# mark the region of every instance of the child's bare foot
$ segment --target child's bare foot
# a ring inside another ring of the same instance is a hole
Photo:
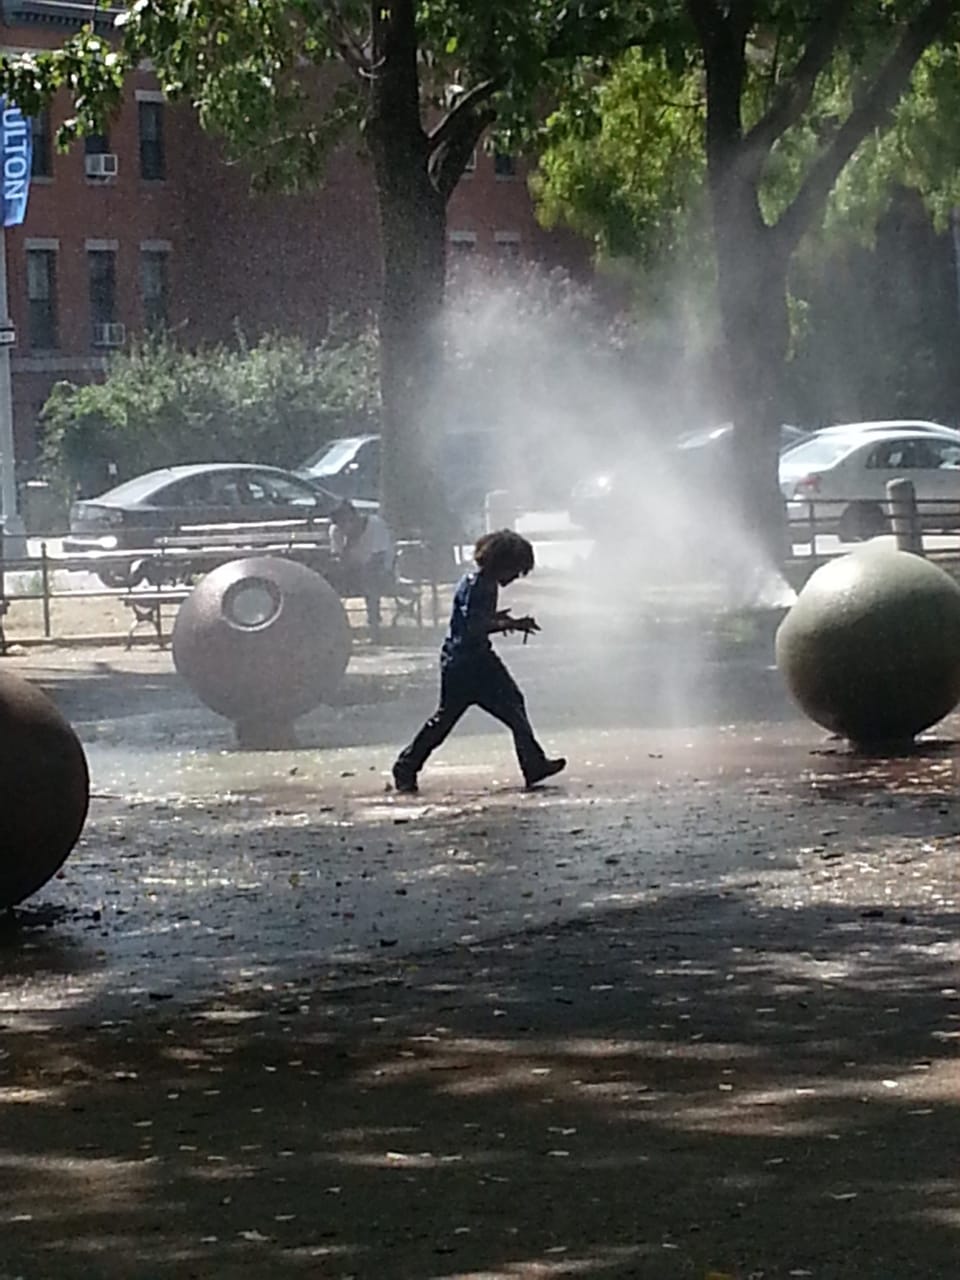
[[[530,788],[562,771],[567,765],[566,758],[560,757],[553,759],[544,759],[540,765],[525,774],[526,787]]]

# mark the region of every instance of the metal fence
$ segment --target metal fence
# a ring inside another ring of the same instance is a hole
[[[241,535],[192,531],[160,538],[150,547],[63,553],[59,536],[30,538],[34,550],[10,556],[10,544],[23,541],[0,538],[0,653],[6,652],[10,644],[124,642],[129,646],[141,639],[165,644],[175,612],[200,577],[221,564],[259,554],[295,559],[325,576],[337,577],[331,570],[338,564],[325,530],[296,528],[246,531]],[[384,591],[388,616],[393,605],[392,626],[408,622],[421,627],[428,621],[437,626],[441,574],[436,557],[423,542],[408,540],[397,543],[397,566],[392,592]],[[345,589],[340,592],[351,621],[357,624],[364,601]],[[21,625],[12,625],[11,609],[33,616]],[[88,605],[84,625],[78,629],[76,605]],[[71,618],[61,616],[69,609]]]

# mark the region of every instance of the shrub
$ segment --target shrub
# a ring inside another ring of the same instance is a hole
[[[252,461],[293,468],[334,435],[367,429],[378,420],[376,342],[372,332],[348,337],[334,333],[315,349],[291,337],[266,337],[256,344],[184,352],[169,336],[148,340],[113,358],[102,382],[80,385],[57,383],[41,414],[45,465],[53,480],[70,493],[95,493],[120,481],[158,467],[202,461]]]

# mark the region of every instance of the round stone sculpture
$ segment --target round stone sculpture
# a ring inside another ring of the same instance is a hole
[[[271,557],[250,557],[219,566],[202,579],[178,611],[171,643],[176,668],[206,705],[235,724],[240,745],[256,748],[295,746],[293,721],[329,698],[346,671],[351,649],[350,627],[339,595],[319,574],[294,561]]]
[[[950,712],[960,700],[960,587],[945,571],[917,555],[899,550],[880,539],[821,567],[810,577],[776,635],[776,661],[795,699],[812,720],[863,748],[902,747]]]
[[[0,773],[4,798],[0,837],[0,908],[15,906],[43,886],[60,868],[82,832],[89,804],[89,775],[84,751],[72,727],[43,692],[13,674],[0,673]]]

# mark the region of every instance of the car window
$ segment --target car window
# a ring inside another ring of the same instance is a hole
[[[256,502],[282,506],[317,507],[316,494],[310,486],[287,477],[270,473],[253,473],[247,477],[248,484]]]
[[[202,507],[211,505],[215,500],[215,477],[209,473],[200,473],[165,487],[155,495],[154,501],[157,505],[181,507]]]
[[[793,466],[815,469],[828,468],[853,450],[857,442],[848,438],[829,438],[815,437],[799,444],[784,455],[784,461]]]
[[[359,471],[365,478],[376,479],[379,472],[379,440],[371,440],[364,443],[359,450],[355,460]]]
[[[312,470],[320,474],[336,474],[348,463],[354,459],[358,452],[358,439],[354,437],[334,439],[308,458],[302,465],[303,469]],[[369,445],[377,443],[369,441],[359,447],[361,451]]]
[[[899,470],[935,469],[940,467],[942,459],[937,445],[933,441],[921,440],[900,439],[887,441],[877,446],[871,453],[866,463],[869,469]]]
[[[943,462],[942,451],[943,447],[933,440],[913,441],[910,466],[916,469],[939,469]]]

